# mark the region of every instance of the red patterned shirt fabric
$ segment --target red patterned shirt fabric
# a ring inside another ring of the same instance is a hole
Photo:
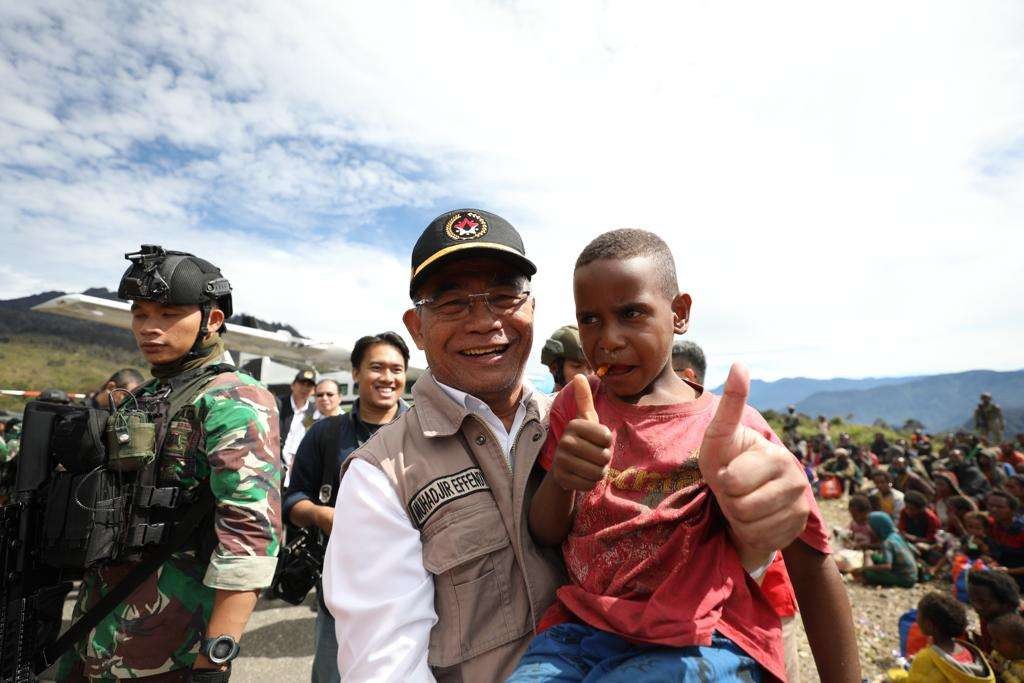
[[[633,642],[678,647],[710,644],[714,631],[728,637],[777,679],[786,680],[779,613],[754,580],[746,573],[727,534],[726,520],[698,468],[699,447],[720,400],[708,391],[693,401],[675,405],[641,406],[622,403],[607,395],[597,378],[591,378],[595,407],[600,420],[613,433],[612,456],[607,475],[592,491],[577,494],[575,520],[562,549],[571,583],[558,589],[556,602],[543,617],[539,630],[566,621],[580,621]],[[550,431],[539,461],[546,470],[551,468],[554,452],[568,422],[577,416],[571,384],[558,395],[550,412]],[[819,552],[830,553],[824,524],[809,487],[807,493],[812,512],[801,539]],[[759,413],[748,406],[741,422],[777,444],[782,444]],[[775,596],[781,612],[785,609],[781,594]]]

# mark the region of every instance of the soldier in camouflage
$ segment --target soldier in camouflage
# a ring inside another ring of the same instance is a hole
[[[217,368],[220,372],[199,373],[199,379],[184,384],[170,398],[170,422],[163,448],[157,454],[156,469],[161,486],[170,483],[188,491],[210,486],[215,502],[193,545],[175,553],[60,662],[58,681],[146,679],[155,682],[228,680],[231,663],[217,665],[211,641],[225,635],[237,642],[257,601],[259,590],[271,585],[281,538],[279,423],[275,399],[261,383],[240,371]],[[208,282],[221,276],[216,266],[190,255],[168,252],[169,259],[158,268],[167,286],[147,300],[138,292],[132,298],[132,330],[141,352],[152,365],[153,379],[134,392],[140,402],[184,376],[219,363],[225,355],[220,333],[231,310],[230,294],[213,297]],[[75,620],[132,569],[134,563],[124,562],[88,571],[80,587]]]
[[[796,430],[799,426],[799,419],[796,413],[796,406],[791,404],[787,406],[787,412],[783,419],[783,430],[786,438],[787,444],[791,446],[796,444],[800,441]]]
[[[1000,407],[992,402],[991,393],[985,392],[980,395],[980,402],[977,406],[974,413],[975,430],[979,436],[986,439],[990,445],[998,445],[1002,443],[1004,428],[1003,414]]]

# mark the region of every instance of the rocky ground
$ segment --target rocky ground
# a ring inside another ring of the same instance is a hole
[[[241,642],[242,653],[235,665],[232,680],[241,682],[272,681],[283,683],[308,681],[314,649],[313,637],[315,614],[311,608],[314,604],[312,594],[304,605],[295,607],[279,601],[260,601]],[[914,607],[922,595],[931,590],[948,590],[948,582],[916,586],[909,590],[896,588],[880,589],[847,584],[852,605],[863,676],[870,681],[879,681],[886,670],[894,665],[898,647],[898,619],[905,612]],[[845,500],[821,501],[822,512],[827,524],[845,526],[848,522]],[[818,677],[806,638],[801,629],[799,649],[802,681],[817,681]],[[66,618],[70,618],[71,602],[66,607]]]
[[[896,659],[899,655],[898,621],[901,615],[913,608],[924,594],[933,591],[945,592],[950,590],[949,580],[920,584],[911,589],[867,587],[852,583],[847,583],[858,643],[863,677],[869,681],[883,681],[885,672],[896,665]],[[823,517],[829,526],[846,526],[849,522],[845,498],[838,500],[824,500],[819,502]],[[811,652],[804,634],[801,629],[799,647],[802,681],[818,681]]]

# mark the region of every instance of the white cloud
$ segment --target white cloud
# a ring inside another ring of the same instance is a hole
[[[444,197],[466,198],[504,214],[520,228],[538,265],[538,338],[571,317],[571,262],[581,247],[602,229],[643,225],[667,237],[676,253],[682,283],[696,298],[691,336],[706,346],[715,380],[732,359],[746,359],[757,376],[892,375],[986,367],[1017,368],[1024,320],[1019,260],[1024,207],[1020,142],[1024,133],[1024,9],[1016,2],[941,3],[862,3],[855,9],[817,3],[639,6],[634,3],[293,3],[225,4],[207,6],[150,3],[136,10],[96,3],[0,8],[0,225],[11,260],[0,274],[0,296],[36,292],[41,278],[63,289],[114,281],[122,268],[116,256],[144,239],[218,256],[245,310],[349,341],[364,332],[400,325],[410,243],[387,243],[375,220],[382,209],[420,207],[423,226]]]

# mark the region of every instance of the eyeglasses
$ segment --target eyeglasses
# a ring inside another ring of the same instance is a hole
[[[337,395],[337,393],[329,392],[320,392],[315,394],[316,399],[317,398],[328,397],[333,397]]]
[[[481,300],[494,315],[505,316],[514,312],[532,293],[528,290],[518,286],[510,285],[497,287],[477,294],[470,294],[463,292],[447,292],[436,297],[421,299],[413,302],[416,307],[425,307],[440,318],[448,320],[457,320],[467,317],[475,299]]]

